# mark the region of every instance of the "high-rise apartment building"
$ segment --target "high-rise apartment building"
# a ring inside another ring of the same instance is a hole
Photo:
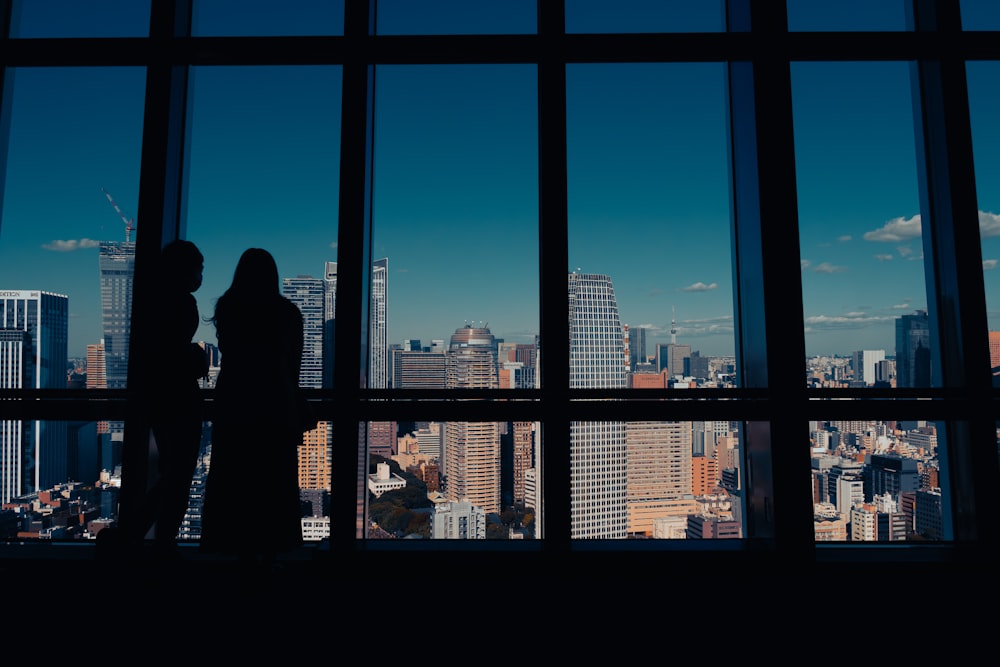
[[[926,310],[920,310],[911,314],[902,316],[896,320],[895,328],[897,387],[931,387],[930,344],[930,336],[928,314]]]
[[[67,296],[36,290],[2,290],[0,294],[0,389],[46,389],[65,388],[68,351],[68,300]],[[66,421],[38,421],[0,420],[0,502],[10,502],[12,498],[50,488],[67,480],[68,460],[68,434]]]
[[[500,512],[500,426],[495,422],[448,421],[445,425],[444,449],[445,495],[448,500],[454,502],[466,501],[488,513]],[[499,388],[496,358],[496,340],[488,328],[465,325],[452,335],[449,349],[445,356],[446,389]]]
[[[326,318],[326,292],[324,279],[301,275],[294,278],[283,278],[282,283],[282,293],[298,307],[303,317],[303,351],[299,383],[299,387],[312,388],[322,388],[324,371],[324,333]]]
[[[598,421],[573,421],[570,425],[571,538],[626,538],[628,521],[627,503],[626,426],[624,422]],[[568,283],[570,354],[570,388],[626,388],[627,380],[623,327],[620,321],[615,293],[610,277],[602,274],[569,273]]]

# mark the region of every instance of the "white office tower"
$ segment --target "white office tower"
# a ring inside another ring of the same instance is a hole
[[[497,422],[449,422],[445,424],[443,460],[445,476],[444,492],[447,499],[453,502],[466,501],[488,513],[500,513],[500,428]],[[452,335],[450,347],[445,356],[446,388],[451,389],[498,388],[495,339],[488,328],[465,325]]]
[[[863,382],[865,386],[871,386],[875,384],[876,380],[876,372],[879,363],[885,360],[885,350],[859,350],[852,353],[852,367],[854,371],[854,377],[856,381]]]
[[[303,315],[303,350],[299,383],[300,388],[323,388],[324,350],[325,300],[325,280],[301,275],[294,278],[283,278],[282,283],[282,294],[294,303]]]
[[[335,348],[336,326],[336,318],[337,270],[337,262],[325,262],[324,283],[324,340],[323,355],[324,363],[323,386],[327,388],[333,388],[334,352]]]
[[[35,290],[0,291],[0,388],[19,389],[61,389],[66,387],[68,332],[68,300],[66,296]],[[0,419],[0,503],[6,503],[17,497],[47,489],[68,480],[68,434],[66,421],[27,421]]]
[[[626,430],[624,422],[577,421],[570,424],[571,483],[571,538],[626,538],[628,519],[626,499],[627,478],[626,457]],[[608,275],[570,273],[568,281],[570,350],[570,388],[625,388],[627,384],[624,335],[612,282]]]

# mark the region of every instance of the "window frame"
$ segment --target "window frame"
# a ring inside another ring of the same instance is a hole
[[[1000,60],[1000,31],[962,31],[958,0],[913,0],[912,29],[904,32],[788,32],[785,4],[761,0],[728,0],[726,32],[674,34],[566,34],[563,0],[539,2],[536,35],[374,35],[374,0],[345,0],[344,35],[326,37],[190,37],[191,0],[151,0],[150,35],[143,38],[9,39],[12,0],[0,0],[4,29],[0,51],[5,74],[7,67],[138,65],[148,69],[138,215],[144,222],[144,243],[137,242],[132,340],[141,340],[149,326],[148,300],[153,278],[147,272],[155,246],[186,235],[181,211],[188,68],[201,65],[322,64],[343,66],[337,312],[360,325],[337,327],[334,389],[307,391],[321,418],[333,419],[333,447],[330,552],[399,550],[526,551],[621,551],[763,553],[793,562],[841,558],[848,551],[870,558],[950,558],[963,546],[990,544],[997,531],[984,510],[1000,488],[996,444],[997,391],[990,376],[983,276],[976,262],[961,261],[980,252],[965,65],[968,60]],[[370,259],[374,75],[379,64],[535,64],[538,69],[540,330],[545,333],[540,390],[475,390],[476,401],[454,401],[446,392],[369,389],[359,385],[365,362],[359,353],[365,331]],[[734,290],[738,389],[686,390],[680,399],[665,390],[571,390],[564,313],[568,249],[566,110],[566,65],[571,63],[723,61],[729,65]],[[904,60],[912,63],[917,89],[921,213],[928,222],[924,243],[932,333],[937,341],[932,362],[941,386],[924,390],[818,390],[805,388],[803,331],[786,323],[802,321],[801,277],[797,257],[798,222],[791,112],[791,61]],[[358,508],[366,464],[348,444],[359,441],[359,423],[398,419],[539,421],[543,423],[543,538],[532,542],[440,544],[363,540]],[[649,420],[728,419],[746,424],[743,436],[748,538],[725,541],[575,541],[570,539],[569,433],[571,420]],[[892,416],[944,422],[942,474],[947,481],[945,521],[955,540],[905,549],[815,543],[809,492],[808,419],[885,419],[886,400],[892,400]],[[128,428],[139,424],[134,397],[142,388],[130,375],[129,388],[100,396],[72,390],[3,390],[5,419],[125,419]],[[145,482],[146,451],[125,447],[122,517],[126,518]],[[141,363],[142,345],[131,345],[130,366]],[[1,119],[9,119],[6,85]],[[757,150],[767,147],[766,166]]]

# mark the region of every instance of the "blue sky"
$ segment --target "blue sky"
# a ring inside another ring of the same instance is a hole
[[[529,342],[538,331],[536,74],[532,66],[382,67],[377,73],[374,253],[389,258],[389,339],[446,339],[466,322],[484,323],[508,341]],[[624,323],[650,327],[649,344],[667,341],[674,312],[680,341],[707,355],[732,354],[732,300],[723,69],[719,64],[575,65],[568,69],[570,269],[611,275]],[[893,318],[925,306],[908,71],[904,64],[798,64],[792,69],[807,353],[848,354],[855,349],[893,349]],[[188,235],[206,254],[205,283],[197,295],[203,316],[226,286],[241,250],[255,244],[274,251],[282,276],[322,275],[324,262],[336,260],[340,71],[335,67],[197,69],[193,74],[187,210]],[[14,95],[0,230],[0,289],[45,289],[70,296],[70,356],[83,355],[86,345],[101,339],[96,240],[124,240],[124,225],[100,189],[107,188],[127,215],[136,215],[144,75],[139,68],[20,70],[7,82]],[[1000,328],[1000,237],[994,236],[1000,205],[998,65],[975,62],[969,71],[990,328]],[[718,7],[696,16],[683,13],[687,4],[632,1],[629,8],[659,12],[648,21],[678,21],[689,29],[717,25]],[[594,12],[594,2],[567,1],[569,30],[588,30],[611,19]],[[533,31],[532,3],[518,2],[519,15],[503,23],[483,13],[468,15],[497,30]],[[397,13],[406,3],[385,3],[379,25],[387,32],[420,28]],[[231,1],[199,2],[200,29],[209,35]],[[902,20],[898,2],[864,5],[876,23]],[[1000,11],[984,2],[968,6],[980,19],[1000,26]],[[146,20],[141,11],[122,12],[124,35]],[[790,3],[792,26],[807,29],[810,15],[795,8]],[[22,34],[31,35],[31,10],[25,6]],[[276,30],[293,34],[304,24],[277,24]],[[64,30],[82,30],[83,17]],[[210,326],[199,337],[214,340]],[[644,24],[623,22],[622,31]]]

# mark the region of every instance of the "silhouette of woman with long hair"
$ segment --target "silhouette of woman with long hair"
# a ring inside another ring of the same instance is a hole
[[[217,299],[213,318],[220,355],[220,369],[215,391],[215,409],[212,421],[212,447],[203,508],[201,546],[204,551],[237,556],[248,563],[270,564],[279,553],[302,545],[297,467],[297,447],[301,442],[298,388],[303,346],[303,318],[298,306],[280,294],[278,270],[273,256],[266,250],[250,247],[240,257],[230,287]]]
[[[178,558],[176,538],[188,506],[191,482],[200,450],[203,421],[203,404],[199,380],[208,374],[208,359],[205,350],[192,340],[201,321],[194,293],[202,284],[203,255],[193,242],[177,239],[164,247],[159,258],[158,302],[156,310],[156,347],[145,374],[149,393],[147,408],[157,453],[157,477],[145,496],[139,529],[134,539],[140,543],[148,531],[155,525],[154,554],[159,557]]]

